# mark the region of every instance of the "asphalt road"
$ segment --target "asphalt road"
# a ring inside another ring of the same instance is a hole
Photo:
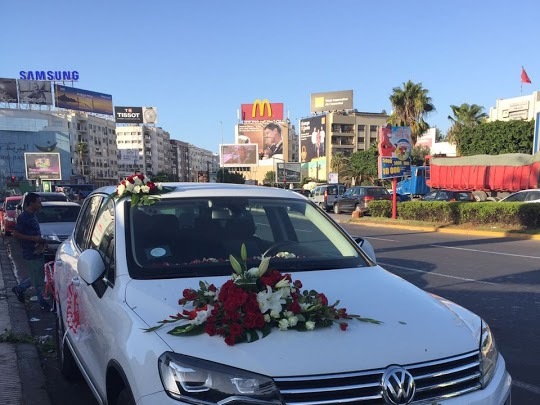
[[[366,237],[375,249],[378,262],[384,268],[425,290],[454,301],[480,315],[490,326],[495,336],[497,346],[504,357],[513,380],[512,399],[515,404],[540,404],[540,293],[540,241],[532,241],[504,238],[436,233],[382,227],[342,224],[352,235]],[[335,219],[348,220],[349,216],[332,214]]]
[[[482,316],[490,325],[495,335],[497,344],[506,361],[514,382],[512,392],[514,404],[540,404],[540,345],[538,345],[540,330],[540,242],[477,236],[455,235],[389,228],[342,224],[351,234],[366,237],[374,246],[380,265],[423,289],[454,301]],[[42,363],[52,403],[60,405],[68,404],[93,405],[97,404],[85,382],[69,383],[59,374],[54,353],[42,356]],[[36,337],[51,334],[54,323],[54,313],[42,314],[36,305],[27,305],[32,332]],[[18,271],[22,271],[21,260],[18,244],[13,244],[12,253]],[[349,220],[349,215],[331,215],[338,220]]]

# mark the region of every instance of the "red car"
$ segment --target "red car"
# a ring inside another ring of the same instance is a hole
[[[20,203],[22,196],[10,196],[5,198],[5,200],[0,210],[0,230],[3,235],[10,235],[16,223],[16,206]]]

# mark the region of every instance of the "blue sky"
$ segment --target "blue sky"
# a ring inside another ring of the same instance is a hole
[[[280,0],[268,1],[218,0],[92,1],[52,0],[48,2],[4,0],[2,4],[2,34],[0,38],[0,77],[19,78],[19,70],[78,70],[81,77],[75,87],[110,94],[116,106],[154,106],[158,108],[159,125],[170,132],[173,139],[179,139],[216,152],[221,141],[221,120],[224,143],[232,143],[240,104],[267,97],[271,102],[283,102],[293,122],[310,115],[310,93],[353,89],[354,107],[360,111],[377,112],[392,110],[389,100],[392,89],[410,80],[427,88],[437,111],[427,117],[428,123],[446,132],[451,104],[472,103],[482,105],[487,113],[499,98],[519,97],[521,66],[525,68],[533,84],[523,86],[523,96],[539,89],[540,77],[540,58],[538,52],[538,19],[540,8],[539,0],[503,1],[464,0],[442,1],[360,1]]]

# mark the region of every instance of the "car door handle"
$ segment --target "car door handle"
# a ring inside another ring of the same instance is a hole
[[[73,277],[71,281],[71,284],[77,287],[80,286],[80,278],[78,277]]]

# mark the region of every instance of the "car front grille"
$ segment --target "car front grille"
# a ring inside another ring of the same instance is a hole
[[[384,404],[381,383],[384,369],[368,371],[326,375],[275,378],[276,385],[280,391],[285,403],[291,405],[313,405],[358,404],[365,405]],[[480,375],[479,352],[475,351],[462,355],[430,362],[402,366],[414,377],[416,389],[413,403],[433,401],[458,396],[481,388]]]

